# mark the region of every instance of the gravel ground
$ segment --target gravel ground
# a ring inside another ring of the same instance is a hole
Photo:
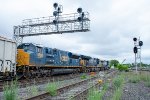
[[[128,77],[125,78],[126,81],[123,87],[123,93],[120,100],[150,100],[150,87],[145,86],[144,82],[140,81],[141,82],[134,83],[128,82]],[[109,87],[105,94],[104,93],[103,100],[112,100],[113,95],[115,91],[115,89],[112,85],[112,82],[110,82],[109,85]],[[128,74],[127,72],[126,74]]]
[[[150,100],[150,88],[145,86],[143,82],[138,82],[140,83],[126,83],[123,90],[123,94],[121,99],[124,100]]]

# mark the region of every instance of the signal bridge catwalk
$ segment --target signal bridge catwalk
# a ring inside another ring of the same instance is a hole
[[[84,16],[82,20],[79,19],[80,16],[79,13],[74,13],[70,14],[60,15],[56,18],[55,16],[44,17],[31,19],[26,19],[22,21],[22,25],[14,26],[14,38],[17,42],[18,44],[23,42],[22,41],[23,37],[30,36],[44,35],[57,34],[67,33],[80,32],[85,32],[90,31],[90,23],[89,14],[88,12],[84,12]],[[57,20],[57,22],[53,22],[55,21],[53,20]]]

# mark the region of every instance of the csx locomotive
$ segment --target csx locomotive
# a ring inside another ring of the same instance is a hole
[[[97,58],[93,58],[89,56],[81,55],[66,51],[61,50],[54,48],[44,47],[30,43],[23,43],[17,47],[17,64],[16,71],[18,76],[31,77],[42,76],[46,75],[50,75],[58,73],[65,73],[86,71],[92,71],[104,69],[108,69],[109,61],[100,60]]]

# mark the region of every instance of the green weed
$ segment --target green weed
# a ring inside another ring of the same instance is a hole
[[[87,77],[87,75],[86,74],[82,74],[80,77],[80,79],[86,79]]]
[[[125,79],[125,74],[123,73],[121,74],[115,78],[114,77],[113,84],[114,88],[115,86],[115,92],[114,92],[112,100],[120,100],[121,96],[123,92],[123,83],[125,82],[124,77]]]
[[[112,100],[120,100],[121,96],[123,92],[122,86],[121,88],[118,88],[113,95],[113,96]]]
[[[52,82],[54,83],[48,83],[46,86],[46,91],[50,93],[49,94],[53,96],[57,95],[57,87],[56,83]]]
[[[91,89],[89,92],[88,99],[86,100],[100,100],[101,95],[100,95],[99,91],[95,89]]]
[[[121,75],[117,76],[117,77],[113,79],[113,85],[116,89],[121,87],[122,83],[123,83],[124,77],[123,75]]]
[[[3,88],[4,94],[3,93],[4,96],[4,100],[17,100],[18,98],[17,99],[18,90],[17,85],[17,81],[12,81],[10,85],[9,86],[7,82],[6,86],[5,84]]]
[[[102,89],[101,91],[94,89],[89,90],[88,96],[88,100],[102,100],[102,99],[108,88],[108,83],[104,83],[106,84],[103,84]]]

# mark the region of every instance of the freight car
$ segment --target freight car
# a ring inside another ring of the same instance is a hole
[[[0,37],[0,79],[4,78],[13,77],[16,75],[16,54],[17,46],[15,42],[9,39],[3,38],[5,37]]]
[[[58,73],[67,71],[68,72],[74,72],[87,70],[90,71],[94,69],[95,71],[98,67],[99,68],[105,67],[103,66],[104,64],[107,68],[108,64],[100,61],[98,58],[91,58],[93,57],[83,55],[75,54],[71,52],[61,50],[54,48],[43,47],[29,43],[24,43],[20,45],[19,45],[17,49],[17,67],[17,72],[18,76],[31,77],[47,75],[50,75],[56,72]],[[103,65],[99,66],[97,66],[101,63]]]

